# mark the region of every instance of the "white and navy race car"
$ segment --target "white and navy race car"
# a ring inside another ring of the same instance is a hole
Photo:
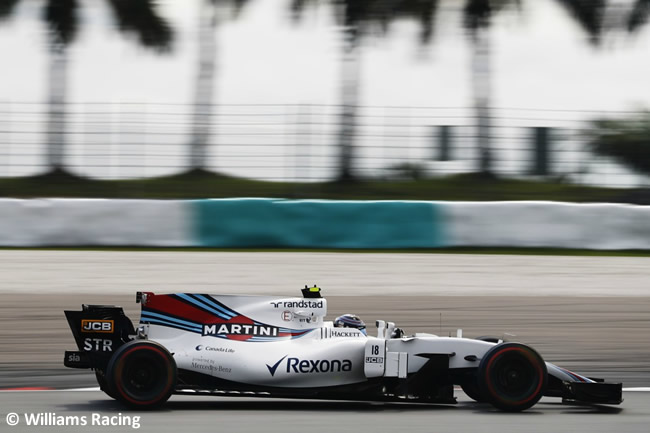
[[[391,322],[377,321],[375,335],[367,335],[362,322],[354,317],[343,317],[335,322],[325,320],[328,305],[317,287],[304,288],[301,297],[284,298],[264,296],[214,295],[181,293],[160,295],[139,292],[136,297],[142,308],[139,326],[135,327],[119,306],[84,305],[81,311],[64,312],[80,351],[66,351],[64,361],[66,367],[94,369],[101,390],[131,408],[154,408],[164,404],[172,394],[219,395],[406,402],[455,404],[454,385],[459,385],[473,400],[487,402],[504,411],[520,411],[532,407],[543,396],[561,397],[564,402],[578,401],[605,404],[621,404],[623,385],[586,377],[548,363],[531,347],[494,338],[464,339],[460,330],[455,338],[421,333],[407,336]]]

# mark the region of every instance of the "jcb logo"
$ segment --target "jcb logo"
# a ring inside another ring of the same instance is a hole
[[[114,320],[89,320],[85,319],[81,321],[81,332],[90,333],[113,333],[114,325]]]

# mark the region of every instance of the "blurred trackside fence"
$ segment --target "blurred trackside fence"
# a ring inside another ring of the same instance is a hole
[[[227,104],[213,107],[207,162],[209,170],[235,176],[273,181],[315,182],[333,179],[337,173],[338,157],[337,145],[341,107],[337,105],[307,104]],[[115,179],[149,177],[176,174],[188,169],[193,106],[189,104],[80,102],[66,104],[65,165],[73,173],[94,178]],[[474,122],[471,107],[426,107],[362,106],[358,108],[353,159],[353,172],[359,177],[379,179],[404,179],[443,176],[473,172],[478,165]],[[632,112],[613,112],[493,108],[491,135],[494,172],[505,177],[561,180],[568,183],[623,187],[647,184],[647,177],[640,176],[607,158],[595,155],[586,148],[585,131],[589,121],[601,117],[623,117],[636,114]],[[45,172],[46,136],[48,105],[41,103],[0,101],[0,177],[26,176]]]

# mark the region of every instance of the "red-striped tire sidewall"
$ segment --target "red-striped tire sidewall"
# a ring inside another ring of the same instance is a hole
[[[503,410],[516,411],[524,410],[532,406],[539,401],[545,390],[547,381],[547,371],[545,363],[542,358],[534,349],[519,343],[505,343],[494,347],[485,354],[479,368],[479,380],[481,383],[482,393],[490,403]],[[536,374],[536,380],[533,392],[529,393],[523,398],[516,400],[511,399],[499,393],[493,380],[492,369],[497,361],[513,354],[521,356],[529,361]]]
[[[152,408],[157,407],[163,403],[169,398],[176,384],[176,367],[174,359],[164,347],[154,342],[142,341],[135,341],[123,346],[113,355],[107,369],[108,384],[117,399],[132,407],[145,408]],[[129,356],[142,351],[147,351],[163,360],[165,367],[165,385],[161,390],[154,398],[146,400],[140,400],[130,395],[124,388],[122,379]]]

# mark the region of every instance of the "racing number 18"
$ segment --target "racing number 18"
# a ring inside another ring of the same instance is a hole
[[[377,345],[373,345],[371,348],[372,355],[379,355],[379,346]]]

